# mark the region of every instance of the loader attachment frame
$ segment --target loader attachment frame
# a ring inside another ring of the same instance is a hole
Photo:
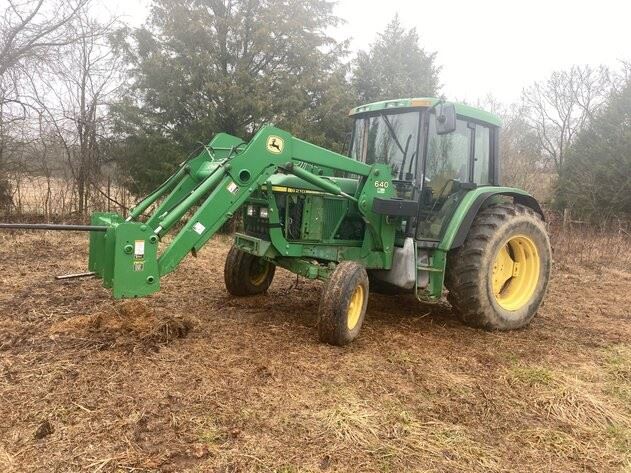
[[[373,265],[387,269],[391,266],[396,223],[385,216],[373,212],[373,199],[394,197],[390,168],[384,164],[368,165],[301,140],[278,128],[266,125],[247,143],[236,137],[222,133],[217,135],[198,156],[180,166],[172,176],[133,208],[127,219],[111,213],[96,213],[92,216],[91,225],[107,226],[107,232],[91,232],[89,269],[103,279],[104,286],[112,289],[115,298],[146,296],[159,290],[161,277],[171,273],[189,253],[196,254],[254,193],[260,190],[271,176],[280,172],[294,175],[325,193],[337,196],[356,205],[366,225],[366,234],[362,244],[351,252],[354,259],[369,258]],[[278,265],[290,266],[321,278],[327,278],[327,268],[313,270],[307,261],[296,257],[302,250],[301,245],[289,244],[270,226],[273,249],[270,254],[278,258]],[[354,175],[359,181],[355,195],[348,194],[332,179],[325,175],[333,172]],[[271,206],[270,222],[274,224],[277,210]],[[167,245],[162,252],[157,250],[161,242]],[[336,255],[335,251],[329,251],[330,258]],[[155,206],[149,215],[144,214]]]

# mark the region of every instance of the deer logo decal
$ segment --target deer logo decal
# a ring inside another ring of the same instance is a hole
[[[279,137],[274,135],[270,135],[267,140],[267,143],[266,147],[269,152],[274,154],[278,154],[282,153],[284,147],[284,143],[283,139]]]

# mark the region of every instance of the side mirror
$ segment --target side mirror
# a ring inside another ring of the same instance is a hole
[[[439,104],[436,108],[436,130],[438,135],[442,135],[451,133],[456,130],[456,113],[454,104],[450,103],[443,103],[445,102]]]

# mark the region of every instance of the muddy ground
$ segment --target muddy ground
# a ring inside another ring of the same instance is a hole
[[[84,235],[33,234],[0,234],[0,472],[27,471],[192,471],[196,472],[471,471],[631,471],[631,268],[624,265],[577,264],[557,261],[546,305],[527,329],[508,333],[490,333],[469,328],[456,321],[447,304],[422,305],[412,297],[371,295],[366,321],[360,338],[344,349],[318,343],[314,324],[321,285],[279,270],[268,295],[237,299],[225,294],[222,271],[229,240],[217,238],[196,258],[188,258],[178,270],[163,280],[163,292],[140,301],[115,303],[97,280],[54,281],[53,275],[84,271],[87,246]]]

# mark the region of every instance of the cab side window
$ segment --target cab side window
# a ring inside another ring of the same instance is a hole
[[[444,225],[457,205],[461,194],[462,185],[470,182],[473,145],[475,127],[465,120],[457,119],[456,124],[456,130],[448,134],[438,135],[436,131],[436,118],[433,112],[429,117],[427,151],[417,231],[417,238],[437,240],[440,236]]]
[[[445,186],[451,181],[469,182],[471,145],[472,139],[472,130],[466,121],[458,119],[456,123],[456,131],[441,136],[436,133],[436,116],[432,113],[429,122],[427,157],[424,180],[425,186],[430,188],[435,196],[446,190]]]
[[[450,216],[455,210],[461,199],[470,188],[470,183],[481,185],[491,184],[490,166],[491,162],[491,140],[492,134],[490,128],[472,121],[457,119],[455,132],[438,136],[436,132],[436,118],[433,112],[429,117],[429,123],[426,160],[417,233],[417,237],[427,239],[439,239]]]
[[[491,136],[489,127],[477,124],[475,126],[475,138],[474,161],[474,177],[473,182],[479,185],[486,185],[490,184],[490,142]]]

